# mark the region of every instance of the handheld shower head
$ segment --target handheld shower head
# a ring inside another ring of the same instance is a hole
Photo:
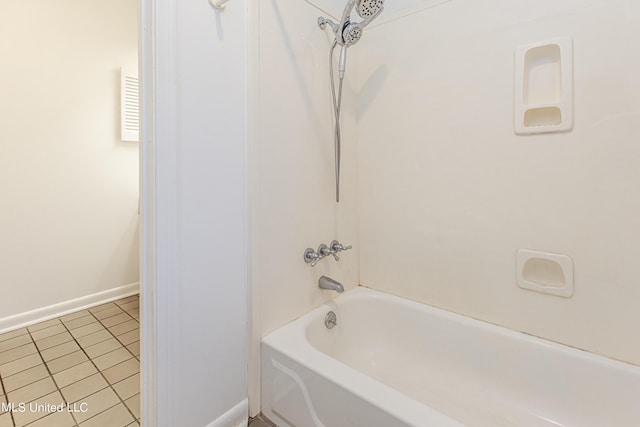
[[[362,37],[363,29],[383,11],[384,0],[348,0],[340,21],[334,22],[322,16],[318,18],[318,24],[321,29],[325,29],[327,24],[329,24],[335,36],[329,54],[329,59],[331,90],[335,117],[334,147],[335,151],[335,168],[336,202],[339,202],[341,137],[340,128],[340,108],[342,96],[343,79],[345,75],[347,54],[348,48],[358,42]],[[337,94],[335,88],[333,60],[334,56],[334,50],[337,45],[341,46],[340,58],[338,67],[339,77],[339,84]],[[363,20],[357,23],[351,22],[351,14],[354,8]]]
[[[354,44],[359,41],[363,33],[361,23],[350,23],[349,21],[342,31],[342,38],[345,46],[350,46]]]
[[[339,68],[339,78],[343,80],[346,68],[346,62],[347,48],[353,45],[359,41],[361,37],[363,32],[361,23],[350,23],[347,19],[347,22],[343,30],[341,35],[343,43],[340,55]]]

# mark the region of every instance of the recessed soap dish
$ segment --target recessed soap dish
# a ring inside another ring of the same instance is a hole
[[[573,59],[572,50],[573,46],[571,37],[561,37],[555,39],[519,46],[515,52],[514,127],[515,133],[521,135],[570,131],[573,127]]]
[[[563,297],[571,297],[574,291],[573,260],[567,255],[549,253],[522,249],[517,252],[516,266],[517,276],[517,284],[521,288]]]

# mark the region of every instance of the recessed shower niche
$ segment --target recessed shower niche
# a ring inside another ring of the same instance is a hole
[[[573,81],[572,40],[569,36],[539,43],[530,44],[518,47],[515,54],[515,86],[514,125],[516,134],[526,134],[568,131],[573,128]]]

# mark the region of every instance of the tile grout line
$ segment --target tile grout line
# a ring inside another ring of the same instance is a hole
[[[48,363],[62,358],[78,352],[85,349],[76,341],[72,340],[58,345],[63,345],[67,344],[71,342],[76,342],[79,348],[78,350],[75,350],[63,355],[49,360],[44,363]],[[116,350],[111,350],[94,357],[89,356],[88,353],[84,352],[89,358],[89,360],[93,359],[109,354],[120,349],[114,349]],[[82,363],[87,363],[85,361],[56,372],[56,374],[69,370]],[[111,339],[111,337],[104,340],[98,342],[87,347],[92,347],[96,345],[100,344]],[[81,379],[68,384],[64,386],[66,387],[76,383],[86,378]],[[41,380],[39,379],[16,389],[16,390],[25,386]],[[116,336],[116,340],[122,347],[126,347],[119,341]],[[118,363],[112,366],[116,366],[121,363],[124,363],[126,360],[125,361]],[[83,338],[92,334],[89,334],[78,338]],[[24,370],[16,373],[16,374],[26,371]],[[33,368],[29,368],[25,370],[32,369]],[[58,346],[54,346],[53,349]],[[101,331],[97,331],[96,333]],[[130,376],[125,378],[129,378]],[[34,354],[36,353],[31,353]],[[129,360],[131,359],[126,359]]]
[[[139,423],[138,419],[125,402],[116,391],[112,384],[107,380],[102,371],[102,370],[97,367],[92,358],[88,355],[83,346],[79,343],[77,338],[71,333],[71,330],[62,319],[62,317],[55,318],[59,323],[33,331],[34,333],[43,330],[61,325],[62,325],[65,331],[38,339],[41,340],[39,341],[52,337],[66,333],[70,334],[71,340],[43,349],[42,351],[72,342],[76,344],[80,350],[72,351],[64,355],[45,361],[39,346],[33,336],[33,334],[26,326],[25,329],[25,333],[9,339],[13,339],[22,336],[28,336],[31,342],[4,351],[8,351],[31,344],[33,344],[36,351],[6,363],[10,363],[25,357],[31,356],[37,354],[39,357],[48,375],[52,380],[57,390],[60,394],[65,404],[68,404],[67,400],[62,393],[61,387],[59,386],[52,373],[47,363],[80,351],[84,354],[105,381],[108,386],[88,396],[91,396],[107,388],[110,388],[118,398],[120,402],[102,411],[83,421],[84,422],[108,410],[113,408],[121,403],[134,419],[133,423]],[[108,333],[112,337],[133,357],[112,366],[114,366],[123,363],[134,358],[140,361],[127,346],[137,342],[135,341],[126,345],[110,330],[110,328],[129,321],[133,320],[137,323],[139,328],[140,321],[131,315],[128,310],[122,308],[117,302],[113,301],[112,303],[123,312],[119,313],[103,318],[105,319],[98,319],[95,314],[87,309],[87,315],[71,319],[68,321],[72,321],[83,317],[90,316],[102,326]],[[102,321],[121,314],[125,312],[130,319],[124,321],[107,327]],[[46,377],[18,387],[14,391],[45,379]],[[71,415],[76,427],[80,425],[80,424],[72,412]],[[11,374],[15,375],[38,366],[36,365]],[[12,412],[9,412],[14,426],[18,426]],[[34,423],[45,418],[52,414],[48,414],[43,417],[33,420],[29,424]],[[88,378],[86,377],[66,385],[66,387]],[[80,364],[77,364],[58,372],[59,373],[72,368]],[[4,385],[2,377],[0,375],[0,383],[4,390]],[[111,338],[108,338],[91,345],[97,345]],[[135,373],[117,382],[120,382],[137,374]],[[72,329],[74,330],[87,325],[82,325]],[[127,304],[133,302],[134,299],[122,304]],[[119,349],[117,349],[103,354],[108,354]],[[130,330],[120,335],[131,332]],[[90,336],[92,333],[82,336]],[[5,394],[8,402],[8,394]],[[99,330],[93,333],[101,332]],[[98,313],[105,310],[102,310],[96,313]]]
[[[36,342],[28,328],[26,328],[29,335],[36,348],[38,355],[42,361],[43,364],[55,386],[57,390],[62,398],[65,405],[68,404],[63,394],[62,394],[61,390],[51,372],[50,369],[44,359]],[[33,422],[37,421],[46,417],[52,414],[50,414],[32,421]],[[75,418],[71,413],[73,421],[76,422]],[[64,324],[57,317],[60,324]],[[77,427],[77,421],[76,424]]]
[[[102,323],[102,321],[96,318],[105,329],[130,353],[133,357],[137,359],[137,358],[125,344],[114,334],[111,331],[107,326]],[[125,313],[133,320],[137,322],[138,324],[138,330],[139,328],[139,321],[134,318],[128,312],[124,311],[123,312]],[[126,321],[111,326],[111,327],[116,326],[122,323],[129,321],[130,320],[126,320]]]
[[[112,333],[110,329],[105,325],[103,324],[101,320],[96,318],[100,323],[108,332],[110,334],[127,350],[133,357],[133,358],[137,359],[139,364],[139,359],[134,355],[133,354],[129,348],[120,341],[116,335]],[[114,391],[120,400],[121,400],[125,407],[133,417],[136,423],[138,419],[128,406],[120,396],[114,388]],[[130,317],[137,322],[139,326],[139,321],[138,321],[126,311],[121,308],[118,304],[114,302],[114,304]],[[112,386],[108,380],[107,382],[113,389],[113,384]],[[142,394],[140,390],[138,394]],[[118,326],[116,325],[112,325],[112,327],[114,326]],[[119,363],[124,363],[125,361],[121,362]],[[123,323],[125,322],[120,322]],[[114,365],[115,366],[118,364]]]
[[[113,386],[109,381],[104,375],[102,370],[95,364],[92,358],[88,355],[83,347],[79,344],[74,336],[69,332],[73,338],[86,356],[87,356],[89,360],[97,370],[102,377],[108,385],[108,388],[110,388],[124,406],[127,411],[133,416],[134,420],[137,420],[136,416],[129,408],[124,401],[113,387]],[[100,321],[92,312],[89,312],[91,316],[93,316],[108,332],[110,334],[117,340],[117,338]],[[83,421],[83,423],[94,417],[118,405],[116,404],[92,416]],[[64,327],[68,330],[67,326],[65,324]],[[124,348],[131,353],[125,346]],[[119,340],[117,341],[122,344]]]
[[[80,349],[87,358],[90,363],[95,367],[98,373],[100,373],[103,378],[108,385],[110,383],[105,379],[100,370],[95,364],[91,358],[86,352],[82,345],[78,342],[76,337],[71,333],[71,329],[69,329],[65,323],[60,320],[64,327],[67,332],[72,338],[72,339]],[[81,425],[80,424],[73,413],[71,413],[73,419],[77,426]],[[76,381],[77,382],[81,381],[89,377],[86,377]],[[62,393],[63,399],[65,399],[64,394],[63,396],[61,389],[60,391],[61,395]],[[93,415],[95,416],[105,411],[102,411],[97,414]],[[91,417],[86,420],[82,421],[84,422],[93,417]],[[88,396],[86,396],[82,398],[86,398]],[[107,410],[111,408],[108,408],[104,410]],[[102,389],[97,392],[104,390]],[[95,394],[94,392],[90,395]],[[88,334],[86,335],[90,335],[92,334]],[[87,362],[83,362],[81,363],[85,363]],[[88,315],[91,315],[91,311],[90,314]],[[100,331],[95,331],[98,332]]]
[[[8,395],[9,391],[13,392],[22,388],[26,387],[43,380],[44,378],[38,378],[38,379],[22,385],[11,390],[9,390],[4,386],[4,382],[0,377],[0,382],[2,382],[2,386],[4,389],[4,393],[7,398],[7,402],[9,398]],[[38,347],[34,341],[25,345],[33,344],[36,350],[32,353],[27,354],[12,361],[7,363],[15,362],[26,357],[31,356],[38,353]],[[22,373],[31,369],[36,368],[40,365],[36,365],[26,369],[19,371],[7,376],[5,379]],[[42,365],[46,367],[46,361]],[[44,359],[41,354],[39,358]],[[47,374],[49,371],[47,368]]]
[[[1,340],[0,343],[1,344],[4,342],[20,337],[24,335],[27,335],[26,328],[27,327],[25,327],[17,329],[17,330],[21,329],[25,329],[25,332],[21,334],[13,336],[12,337]],[[0,336],[14,332],[15,332],[15,330],[13,331],[9,331],[2,334],[0,334]]]
[[[36,351],[21,356],[9,361],[3,363],[0,365],[4,365],[10,363],[11,363],[17,360],[34,354],[38,351],[36,347]],[[35,348],[35,344],[36,343],[32,342],[31,343],[27,343],[20,346],[15,347],[11,349],[6,350],[2,352],[0,352],[0,357],[4,353],[8,352],[9,351],[15,350],[19,348],[29,346],[27,345],[33,344]]]
[[[70,352],[60,356],[50,359],[44,363],[47,363],[55,361],[64,357],[66,357],[80,350],[76,350],[74,351],[70,351]],[[58,346],[68,344],[69,343],[73,341],[67,341],[67,342],[59,344]],[[58,372],[61,372],[71,368],[66,368]],[[54,346],[53,348],[58,347],[56,346]]]
[[[0,376],[0,386],[4,392],[5,400],[7,403],[8,404],[9,402],[8,397],[8,393],[5,388],[4,386],[4,382],[1,374]],[[13,411],[9,411],[9,415],[10,415],[13,426],[15,427],[16,425],[13,415]]]

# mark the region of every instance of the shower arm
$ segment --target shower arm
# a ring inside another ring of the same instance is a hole
[[[326,24],[329,24],[335,34],[339,31],[339,27],[338,23],[334,22],[331,20],[321,16],[321,17],[318,18],[318,24],[320,28],[324,30],[326,28]]]

